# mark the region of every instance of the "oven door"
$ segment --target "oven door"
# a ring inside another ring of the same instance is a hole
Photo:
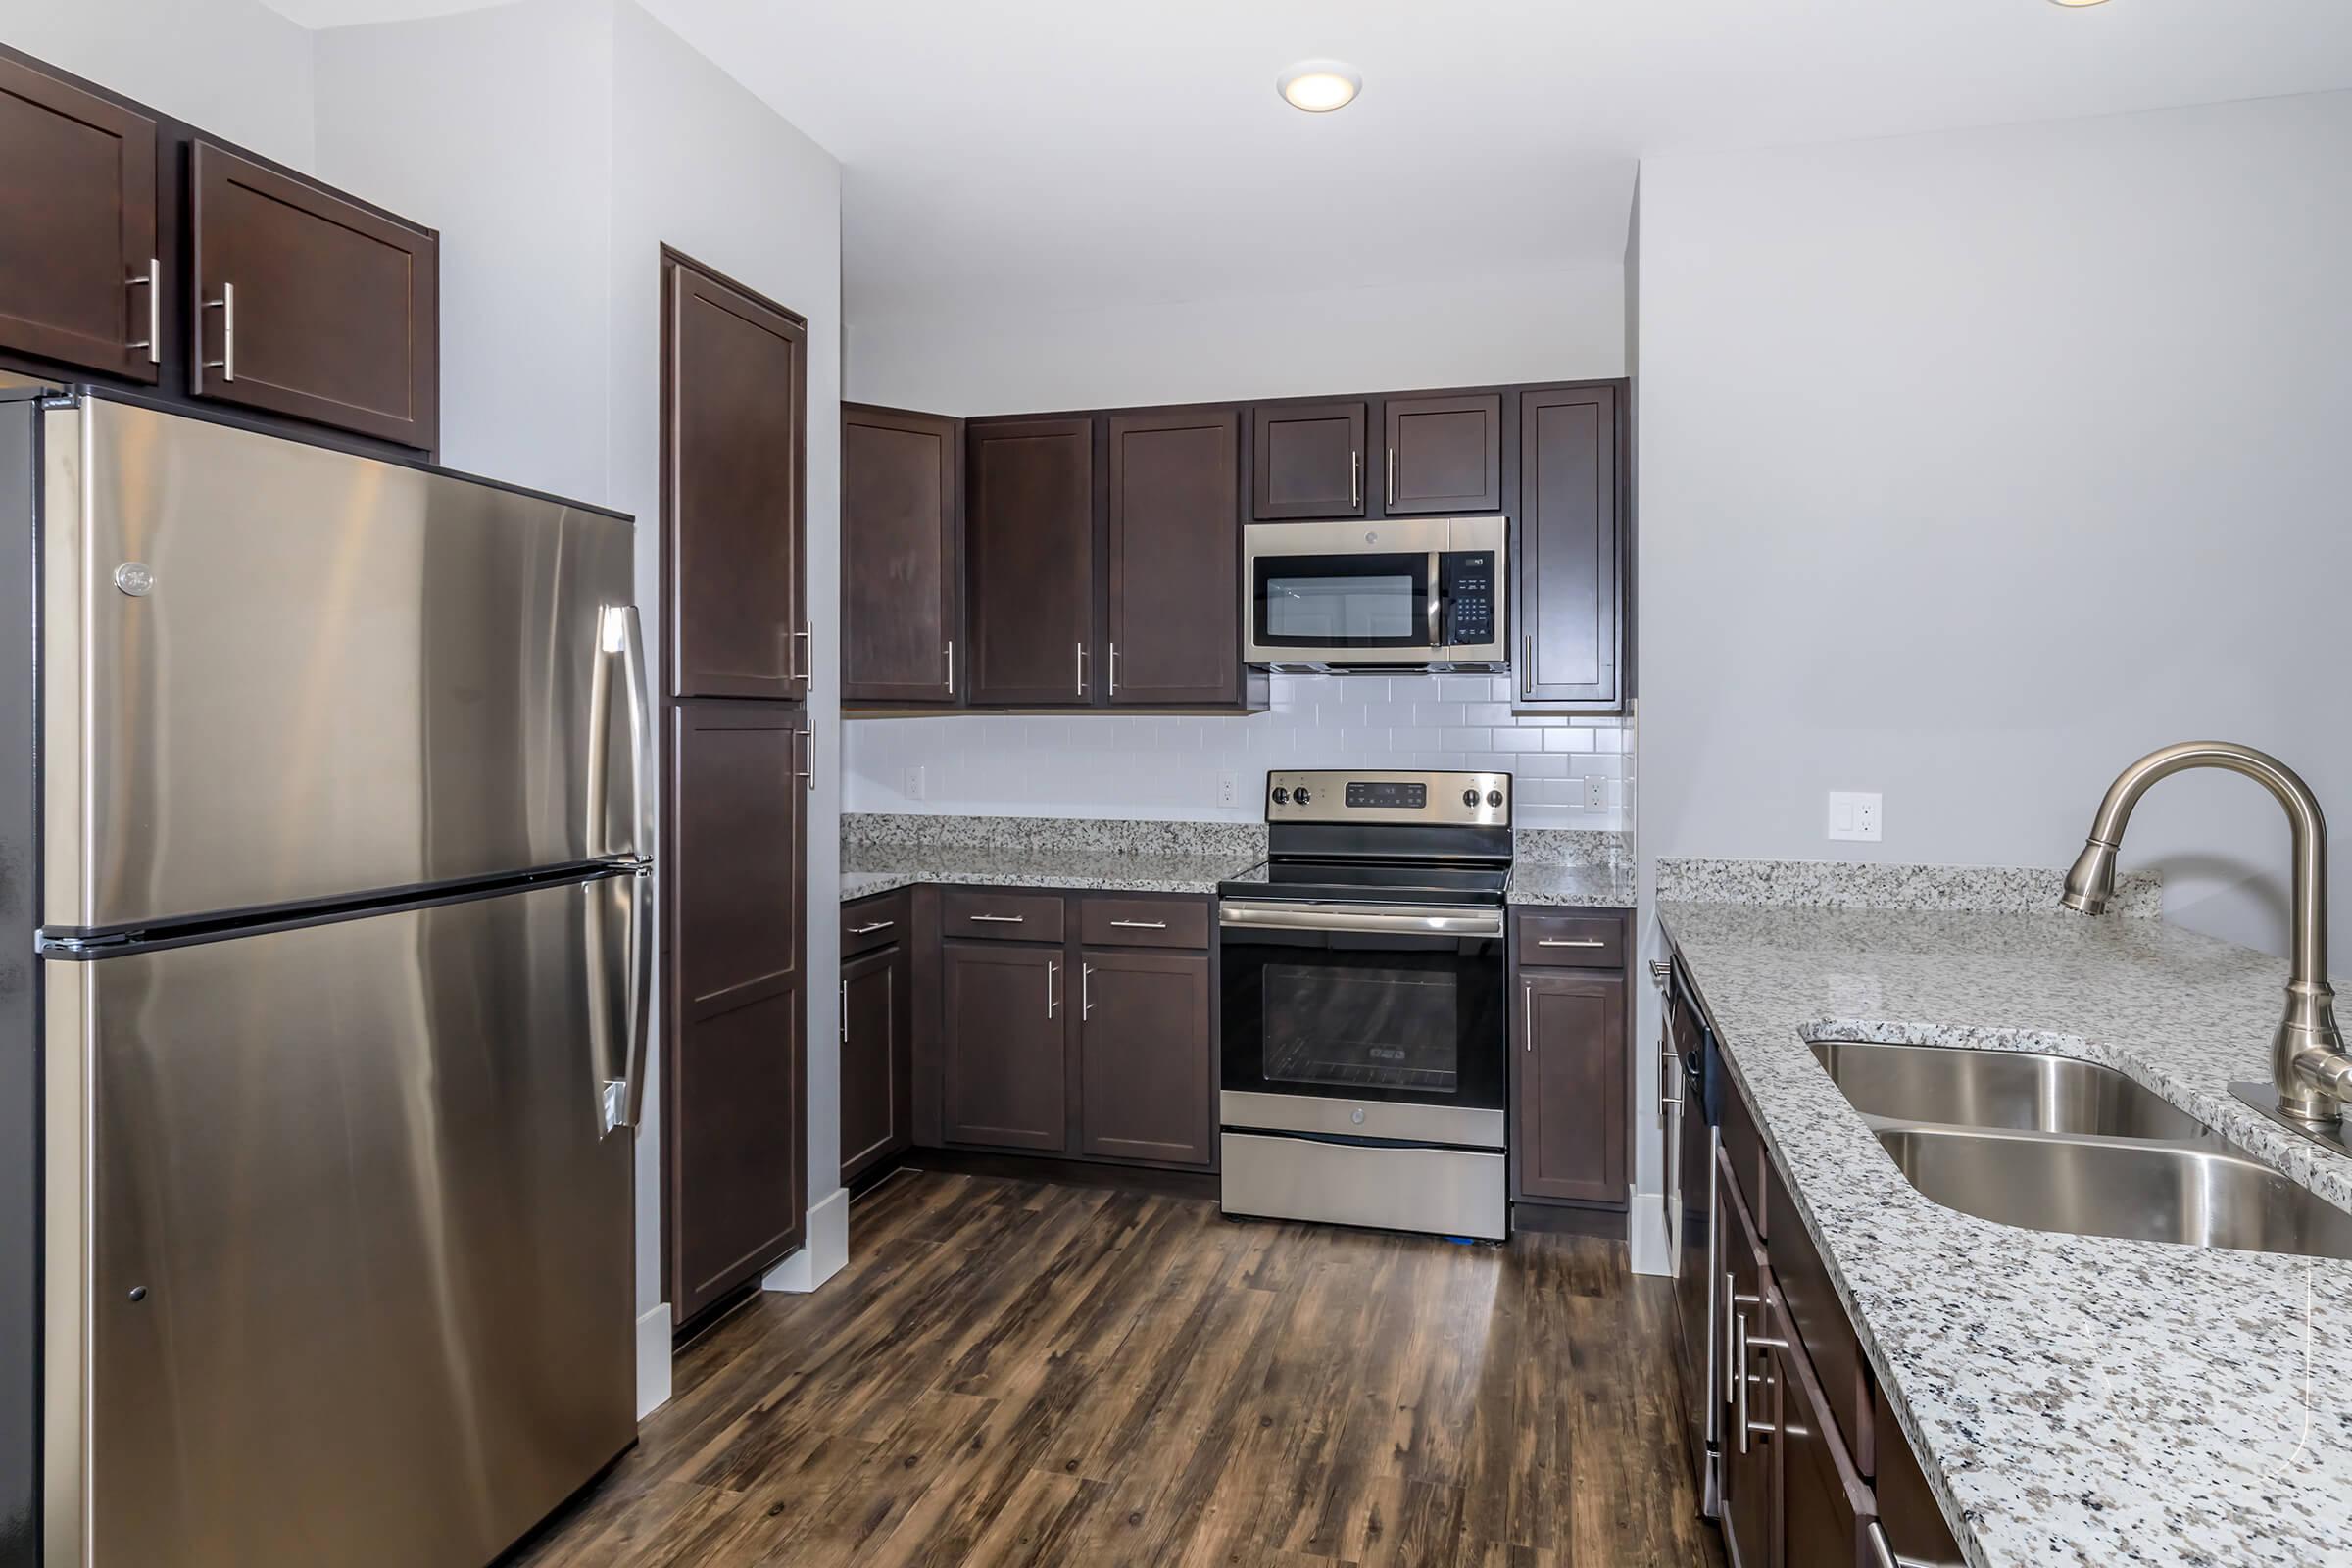
[[[1220,909],[1223,1124],[1310,1134],[1496,1150],[1504,1147],[1508,1024],[1502,911],[1498,909],[1283,904],[1275,901],[1228,900]]]

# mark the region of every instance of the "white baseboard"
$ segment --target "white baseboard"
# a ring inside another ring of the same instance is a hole
[[[672,1328],[670,1304],[662,1301],[639,1316],[636,1322],[636,1364],[637,1415],[640,1420],[669,1400],[672,1394]]]
[[[812,1293],[847,1265],[849,1252],[849,1196],[845,1188],[837,1188],[808,1212],[808,1244],[778,1263],[761,1281],[763,1290],[801,1294]]]
[[[1664,1197],[1660,1194],[1643,1194],[1637,1191],[1630,1193],[1629,1236],[1629,1259],[1632,1270],[1639,1274],[1669,1275],[1675,1271],[1670,1249]]]

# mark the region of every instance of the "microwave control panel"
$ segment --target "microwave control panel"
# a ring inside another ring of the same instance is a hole
[[[1446,552],[1441,559],[1441,590],[1444,606],[1444,645],[1450,647],[1476,647],[1494,643],[1497,638],[1496,553],[1483,550]]]

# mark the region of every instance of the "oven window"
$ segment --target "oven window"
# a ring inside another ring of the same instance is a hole
[[[1263,1075],[1268,1080],[1319,1086],[1406,1090],[1421,1095],[1452,1096],[1459,1087],[1456,976],[1432,970],[1269,964],[1263,969]]]
[[[1257,643],[1272,647],[1396,647],[1428,645],[1429,559],[1425,554],[1369,553],[1358,555],[1261,556],[1256,560],[1253,586]]]

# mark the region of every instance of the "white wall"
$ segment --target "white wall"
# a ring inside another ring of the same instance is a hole
[[[311,34],[258,0],[0,0],[0,41],[298,170],[311,170],[314,150]]]
[[[660,251],[665,242],[808,318],[808,596],[819,650],[838,636],[839,168],[818,147],[628,0],[523,0],[491,10],[318,33],[319,175],[442,228],[443,425],[447,463],[612,507],[637,517],[637,594],[650,646],[659,647]],[[661,1085],[657,1064],[638,1140],[637,1304],[642,1314],[640,1402],[667,1397],[668,1325],[661,1291]],[[817,1207],[838,1193],[838,1069],[834,988],[811,985],[808,1000],[807,1191]],[[823,766],[808,808],[808,907],[827,910],[837,902],[839,781]],[[837,756],[838,706],[829,660],[820,659],[811,710],[821,759]],[[828,918],[808,921],[808,972],[822,975],[838,968],[838,930]],[[840,1262],[847,1232],[812,1224],[810,1285]]]
[[[2302,771],[2339,820],[2352,819],[2352,716],[2343,597],[2352,582],[2352,94],[2334,94],[1788,151],[1648,161],[1641,172],[1640,472],[1644,856],[1716,855],[2066,865],[2107,782],[2132,758],[2169,741],[2217,735],[2269,749]],[[2182,923],[2283,953],[2287,859],[2281,813],[2252,783],[2213,775],[2173,780],[2147,798],[2123,861],[2166,872],[2169,912]],[[1826,842],[1823,794],[1834,787],[1885,792],[1885,842],[1869,847]],[[2337,922],[2335,962],[2352,957],[2352,922]]]
[[[1484,272],[1468,248],[1451,283],[1142,304],[1113,311],[1058,312],[1017,300],[986,314],[963,310],[873,316],[851,307],[848,390],[856,400],[961,416],[1608,376],[1623,373],[1623,270],[1612,263],[1567,266],[1539,272]]]

